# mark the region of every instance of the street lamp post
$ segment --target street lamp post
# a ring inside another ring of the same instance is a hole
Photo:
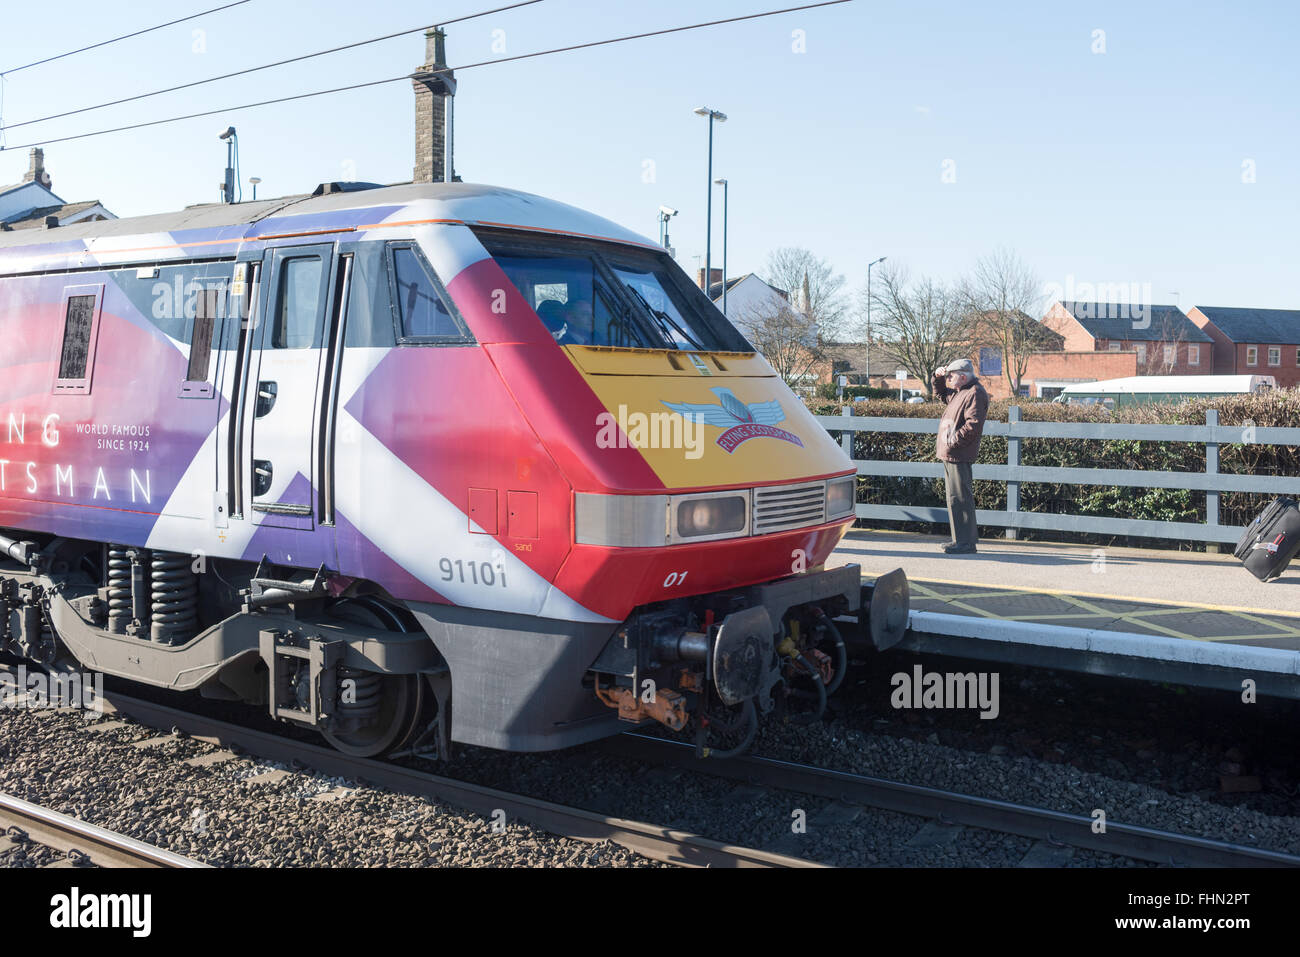
[[[881,257],[868,264],[868,283],[866,343],[865,351],[867,384],[870,386],[870,349],[871,327],[871,305],[872,301],[871,292],[871,271],[874,266],[884,261],[887,257]]]
[[[718,178],[712,182],[724,187],[723,248],[722,285],[722,314],[727,317],[727,250],[728,228],[728,206],[729,184],[727,178]]]
[[[693,110],[695,114],[708,118],[709,122],[708,149],[708,181],[707,200],[705,270],[703,289],[707,297],[711,284],[711,201],[713,180],[712,173],[713,143],[713,127],[714,121],[725,122],[727,118],[725,114],[707,107],[700,107]]]

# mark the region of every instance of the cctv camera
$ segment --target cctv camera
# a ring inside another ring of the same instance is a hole
[[[661,205],[658,210],[666,216],[670,217],[678,215],[678,210],[667,206]]]

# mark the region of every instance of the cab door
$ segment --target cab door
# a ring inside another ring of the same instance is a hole
[[[250,517],[255,525],[311,530],[317,524],[317,445],[320,435],[320,400],[325,370],[325,324],[329,312],[333,245],[281,247],[268,252],[262,268],[266,276],[262,318],[254,332],[244,399],[251,436],[250,472],[246,472]]]

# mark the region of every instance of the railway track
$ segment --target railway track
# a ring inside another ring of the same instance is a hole
[[[361,780],[396,792],[421,796],[488,816],[504,811],[507,818],[521,821],[557,835],[594,843],[608,840],[650,859],[681,866],[729,868],[798,868],[823,866],[796,856],[726,844],[696,834],[582,810],[440,776],[378,760],[351,757],[329,748],[108,691],[104,697],[104,713],[122,713],[150,727],[173,730],[221,747],[237,749],[267,761],[292,762],[329,776]]]
[[[59,864],[113,868],[207,868],[204,864],[6,794],[0,793],[0,838],[15,842],[28,840],[66,855]]]
[[[764,787],[818,796],[852,806],[862,806],[929,818],[947,825],[972,827],[1037,839],[1055,847],[1073,847],[1167,865],[1207,867],[1300,867],[1300,856],[1123,823],[1107,822],[1104,831],[1096,832],[1091,817],[767,758],[746,756],[720,761],[698,760],[691,745],[631,732],[602,743],[608,753]]]
[[[776,790],[790,791],[829,799],[840,810],[865,807],[926,818],[950,830],[968,827],[1036,839],[1047,848],[1077,848],[1166,865],[1214,867],[1300,867],[1300,856],[1140,826],[1107,821],[1105,831],[1094,831],[1092,817],[768,758],[748,756],[721,761],[698,761],[691,745],[631,732],[601,743],[600,748],[617,756]],[[779,842],[764,850],[731,845],[691,833],[548,802],[373,759],[352,758],[329,748],[109,691],[103,710],[128,715],[145,725],[165,730],[178,730],[191,737],[270,761],[293,762],[327,775],[362,780],[395,792],[421,796],[488,816],[505,816],[562,836],[590,842],[610,841],[648,858],[677,865],[712,867],[818,867]]]

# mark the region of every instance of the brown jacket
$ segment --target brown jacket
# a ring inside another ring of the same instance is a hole
[[[934,381],[934,390],[937,397],[947,404],[940,421],[936,442],[936,456],[941,461],[974,463],[976,459],[989,404],[989,395],[977,378],[961,389],[951,390],[947,388],[943,378],[937,376]]]

